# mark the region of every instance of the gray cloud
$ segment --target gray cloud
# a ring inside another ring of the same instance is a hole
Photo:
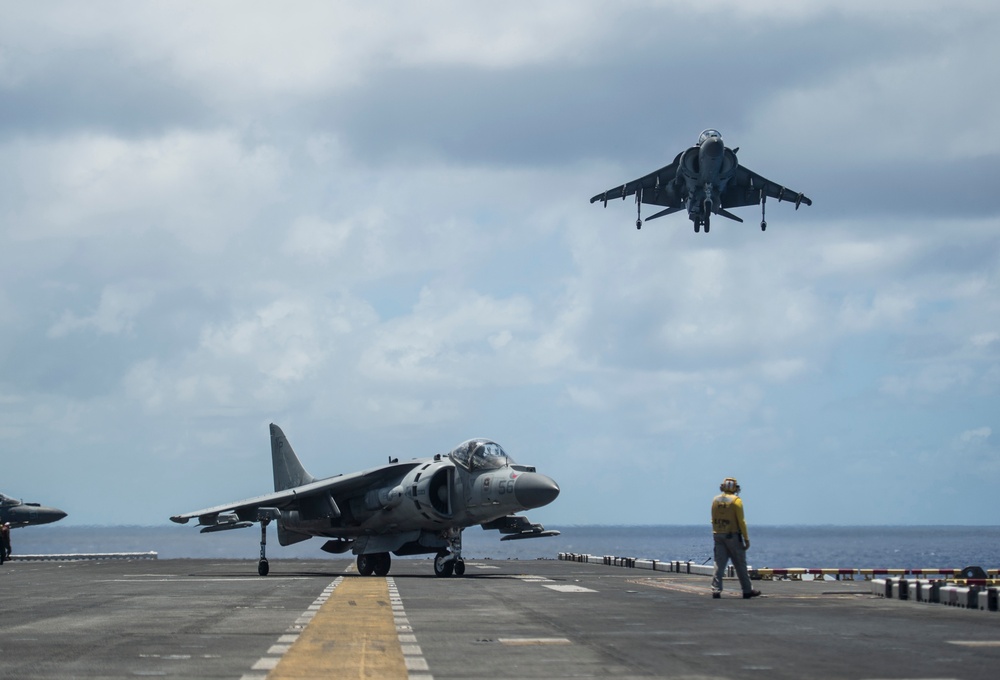
[[[171,513],[267,490],[266,424],[279,421],[318,475],[381,463],[387,450],[404,457],[442,452],[471,435],[489,435],[563,483],[561,500],[532,518],[551,523],[702,522],[705,500],[723,475],[741,476],[758,521],[788,523],[787,508],[821,472],[835,509],[808,522],[963,522],[970,508],[955,509],[937,483],[942,461],[958,455],[989,479],[1000,390],[997,215],[991,199],[997,171],[997,98],[982,84],[996,60],[997,11],[971,3],[960,12],[907,2],[886,10],[859,3],[581,6],[575,3],[483,8],[301,5],[298,9],[185,5],[168,4],[94,13],[67,6],[7,13],[0,29],[0,314],[0,440],[8,450],[36,450],[6,465],[4,491],[64,506],[78,523],[123,521],[110,508],[136,503],[128,522],[158,523]],[[811,209],[768,203],[769,230],[761,234],[754,208],[702,235],[676,214],[634,230],[634,204],[589,205],[591,194],[664,165],[708,125],[719,127],[748,167],[813,196]],[[887,513],[884,494],[922,494],[927,514]],[[903,463],[911,467],[905,489],[857,482],[896,474]],[[120,496],[106,487],[109,469],[130,483]],[[600,495],[580,460],[602,471]]]

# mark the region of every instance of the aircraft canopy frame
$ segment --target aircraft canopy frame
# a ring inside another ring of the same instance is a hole
[[[499,469],[514,463],[512,459],[499,444],[490,440],[480,439],[474,439],[461,443],[447,455],[452,461],[468,470],[480,470]]]

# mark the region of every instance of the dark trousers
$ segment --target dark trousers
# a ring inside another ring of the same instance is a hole
[[[712,584],[713,593],[720,593],[723,589],[723,577],[727,564],[731,559],[744,594],[749,594],[752,590],[752,586],[747,569],[746,558],[746,552],[743,548],[741,534],[732,533],[728,534],[714,534],[714,553],[715,569]]]

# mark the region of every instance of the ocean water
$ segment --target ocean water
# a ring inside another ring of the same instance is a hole
[[[960,568],[971,566],[1000,569],[1000,526],[761,526],[750,528],[752,543],[747,562],[756,567],[787,568]],[[464,532],[464,554],[471,559],[554,559],[561,552],[708,563],[712,558],[712,537],[708,526],[564,526],[559,537],[500,542],[498,533],[473,527]],[[90,552],[157,552],[160,558],[256,559],[259,554],[260,531],[257,527],[201,535],[194,526],[72,526],[57,524],[17,529],[11,533],[14,554],[32,554]],[[321,558],[330,557],[318,549],[322,542],[317,538],[287,547],[279,547],[274,527],[268,529],[268,559]]]

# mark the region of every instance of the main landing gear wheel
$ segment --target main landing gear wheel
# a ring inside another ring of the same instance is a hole
[[[359,573],[363,576],[369,576],[373,575],[381,576],[385,576],[389,573],[391,566],[391,556],[389,552],[383,553],[362,554],[357,556],[357,566]]]
[[[760,225],[761,229],[761,231],[765,231],[767,227],[767,225],[766,221],[762,221]]]
[[[261,576],[267,576],[269,572],[269,562],[265,559],[261,559],[258,564],[258,574]]]
[[[451,577],[455,568],[455,563],[451,558],[450,554],[446,552],[437,555],[434,561],[434,567],[435,575],[439,577]],[[464,574],[464,563],[462,569]]]
[[[460,559],[455,561],[454,566],[454,575],[460,577],[464,575],[465,571],[465,561]]]

